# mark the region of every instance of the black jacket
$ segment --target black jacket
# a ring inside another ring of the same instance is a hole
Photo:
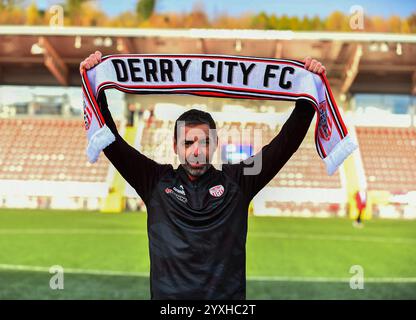
[[[104,94],[99,101],[106,124],[116,136],[116,140],[103,150],[106,156],[129,184],[134,188],[146,204],[148,218],[147,222],[150,259],[150,286],[152,299],[245,299],[246,289],[246,244],[248,207],[251,200],[279,171],[298,148],[306,134],[314,114],[314,108],[304,100],[299,100],[293,112],[276,137],[267,145],[262,148],[262,169],[258,175],[247,175],[243,173],[244,168],[251,166],[243,162],[236,164],[224,164],[221,171],[211,166],[207,172],[193,182],[188,177],[181,165],[175,169],[169,164],[160,164],[148,158],[132,147],[119,135],[108,108]],[[252,157],[260,157],[259,153]]]

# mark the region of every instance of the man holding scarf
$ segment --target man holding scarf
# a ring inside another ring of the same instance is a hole
[[[181,165],[176,169],[170,164],[160,164],[144,155],[129,145],[119,134],[109,111],[105,95],[102,93],[98,101],[105,122],[115,136],[115,141],[104,149],[104,154],[143,200],[147,208],[150,263],[150,286],[152,299],[246,299],[246,246],[248,207],[251,200],[281,169],[299,147],[305,136],[315,113],[314,108],[305,100],[297,100],[296,105],[289,118],[275,138],[258,153],[236,164],[223,164],[221,171],[212,166],[211,161],[218,144],[216,125],[209,113],[194,109],[185,112],[177,119],[173,136],[173,149],[180,159]],[[102,55],[97,51],[84,60],[80,65],[80,73],[91,68],[100,63]],[[325,73],[325,68],[319,61],[309,58],[304,59],[305,69],[318,74]],[[248,174],[253,165],[260,164],[260,170],[255,174]]]

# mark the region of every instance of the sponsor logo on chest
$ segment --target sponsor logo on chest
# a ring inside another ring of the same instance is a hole
[[[185,191],[182,184],[181,186],[180,184],[179,188],[173,187],[173,190],[178,193],[182,195],[185,195]]]
[[[182,185],[180,185],[179,188],[175,187],[171,188],[165,188],[165,193],[174,195],[176,199],[184,203],[187,203],[187,198],[185,197],[185,193],[184,189]]]

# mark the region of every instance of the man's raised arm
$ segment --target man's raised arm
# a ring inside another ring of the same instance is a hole
[[[97,101],[106,124],[115,136],[115,141],[108,146],[103,151],[106,156],[123,177],[138,193],[141,198],[146,202],[148,197],[153,189],[159,178],[163,173],[165,169],[170,165],[162,165],[150,159],[128,144],[119,134],[115,123],[109,110],[105,94],[102,93]],[[82,73],[84,69],[89,69],[98,64],[101,60],[101,53],[97,51],[96,53],[91,55],[80,64],[80,72]]]
[[[315,112],[314,108],[305,100],[298,100],[295,107],[290,116],[283,126],[278,135],[268,144],[262,148],[259,152],[248,159],[240,163],[240,185],[249,199],[253,197],[275,176],[298,149],[306,135]],[[250,171],[258,171],[257,174],[250,174]]]
[[[296,101],[296,105],[290,116],[283,126],[279,133],[269,144],[265,146],[256,154],[246,160],[234,165],[224,165],[223,169],[237,181],[249,201],[275,176],[298,149],[305,137],[315,113],[314,107],[306,100],[301,99]],[[308,57],[304,59],[305,65],[305,69],[318,74],[326,72],[326,68],[317,60]]]

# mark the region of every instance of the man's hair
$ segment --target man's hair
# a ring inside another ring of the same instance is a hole
[[[216,130],[216,126],[215,122],[210,114],[207,112],[195,109],[192,109],[187,111],[180,115],[178,119],[176,120],[174,130],[174,139],[177,140],[177,130],[178,122],[183,121],[185,122],[185,126],[189,125],[193,125],[206,124],[208,125],[210,129],[212,129]]]

